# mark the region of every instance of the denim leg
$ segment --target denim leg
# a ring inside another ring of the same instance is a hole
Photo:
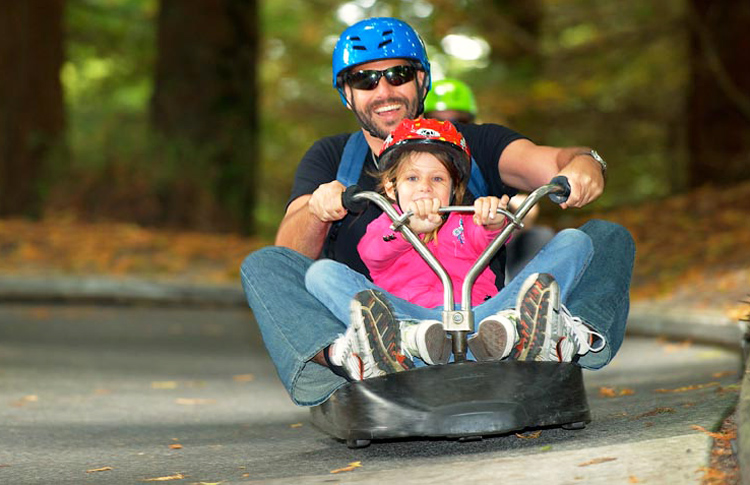
[[[592,241],[588,235],[577,229],[565,229],[554,236],[552,240],[540,250],[534,258],[493,298],[475,308],[475,319],[477,323],[489,316],[509,308],[515,308],[517,297],[525,280],[533,273],[549,273],[554,277],[560,287],[561,302],[565,303],[571,293],[590,266],[594,253]]]
[[[272,246],[260,249],[247,257],[241,265],[241,281],[249,305],[252,310],[261,332],[266,347],[282,382],[295,404],[306,406],[319,404],[346,381],[325,367],[310,361],[312,357],[332,342],[345,329],[344,325],[313,296],[306,291],[303,277],[313,261],[290,249]]]
[[[590,352],[580,358],[579,363],[582,367],[594,369],[603,367],[615,356],[623,341],[629,308],[629,292],[635,256],[635,243],[628,230],[617,224],[600,220],[590,220],[579,229],[590,237],[594,246],[594,256],[589,267],[569,296],[566,305],[572,314],[581,318],[592,327],[605,336],[607,345],[602,351],[595,353]]]
[[[348,326],[350,319],[350,304],[355,295],[361,291],[373,289],[382,292],[392,307],[394,316],[398,320],[407,320],[442,319],[442,309],[430,309],[411,303],[384,290],[362,275],[343,264],[332,260],[318,260],[311,265],[305,277],[305,283],[308,291],[319,300],[338,318]]]

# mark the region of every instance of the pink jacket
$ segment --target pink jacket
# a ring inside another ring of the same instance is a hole
[[[359,254],[369,270],[374,283],[390,293],[415,304],[429,308],[443,306],[443,286],[439,278],[411,245],[401,234],[390,230],[391,219],[384,213],[368,225],[366,233],[359,242],[358,247]],[[456,304],[461,302],[461,286],[470,267],[499,231],[487,231],[484,227],[474,224],[471,214],[451,213],[448,219],[440,228],[436,239],[426,245],[445,268],[453,282]],[[472,305],[476,306],[498,293],[493,272],[487,267],[476,280],[472,290]]]

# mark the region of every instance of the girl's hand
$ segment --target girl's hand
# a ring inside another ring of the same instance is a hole
[[[506,218],[501,214],[497,213],[497,209],[507,209],[509,198],[506,194],[501,199],[493,196],[481,197],[475,200],[474,205],[475,215],[474,213],[473,220],[475,224],[485,226],[487,230],[498,230],[505,226],[506,222]]]
[[[441,225],[443,221],[438,211],[441,203],[439,198],[434,198],[430,199],[420,199],[411,201],[406,210],[410,210],[415,214],[409,218],[408,226],[417,234],[421,234],[430,233]]]

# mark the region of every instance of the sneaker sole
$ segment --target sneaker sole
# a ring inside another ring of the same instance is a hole
[[[500,360],[505,357],[508,351],[508,333],[505,327],[498,321],[489,320],[481,323],[477,332],[467,339],[467,344],[473,355],[477,361],[495,361]]]
[[[394,318],[389,304],[381,293],[374,290],[357,293],[355,299],[360,303],[363,319],[364,337],[371,348],[377,367],[387,373],[399,372],[414,368],[413,362],[402,353],[400,342],[400,331],[398,323]]]
[[[551,304],[553,312],[556,307],[556,302],[559,298],[559,293],[556,282],[551,275],[542,273],[538,275],[522,296],[519,307],[520,319],[518,327],[520,340],[510,355],[517,360],[536,360],[540,353],[549,346],[550,333],[548,318]]]
[[[425,362],[430,365],[443,364],[447,363],[450,357],[452,348],[451,341],[447,336],[442,324],[437,323],[430,326],[425,333],[424,338],[425,346],[420,349],[420,354]]]

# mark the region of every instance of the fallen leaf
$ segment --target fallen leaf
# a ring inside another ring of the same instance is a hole
[[[649,417],[661,414],[672,413],[676,412],[673,408],[665,407],[659,407],[652,410],[635,416],[633,419],[640,419],[644,417]]]
[[[599,395],[602,397],[616,397],[616,394],[613,388],[603,386],[599,388]]]
[[[618,390],[615,388],[603,386],[599,388],[599,393],[600,397],[605,397],[610,398],[614,397],[631,395],[636,394],[634,390],[629,388],[625,388]]]
[[[22,407],[29,403],[39,402],[38,401],[39,399],[37,395],[26,395],[18,400],[11,403],[12,406],[17,407]]]
[[[552,445],[546,445],[539,448],[540,451],[544,452],[552,450]]]
[[[154,389],[175,389],[178,387],[178,383],[175,381],[155,381],[151,383],[151,388]]]
[[[243,473],[242,476],[244,478],[249,478],[250,476],[250,474],[248,473]]]
[[[140,481],[147,482],[160,481],[164,481],[179,480],[187,478],[187,476],[180,473],[178,473],[168,476],[157,477],[153,478],[143,479]]]
[[[714,468],[706,467],[701,467],[696,470],[696,472],[703,472],[704,474],[702,478],[703,482],[715,480],[722,482],[726,479],[726,473],[721,471]]]
[[[234,375],[233,377],[233,381],[238,382],[250,382],[254,380],[255,378],[253,374],[241,374],[239,375]]]
[[[691,425],[692,429],[702,432],[707,435],[717,440],[728,441],[736,438],[736,432],[732,431],[725,433],[721,433],[711,432],[701,426],[697,425]]]
[[[600,458],[596,458],[592,460],[582,463],[577,466],[581,467],[588,466],[601,463],[617,460],[617,458],[611,457],[602,457]]]
[[[728,376],[737,374],[736,373],[736,371],[722,371],[724,372],[719,372],[712,374],[712,377],[717,379]]]
[[[535,439],[539,438],[542,432],[543,431],[539,430],[538,431],[523,433],[515,433],[516,436],[521,439]]]
[[[690,386],[684,386],[679,388],[673,389],[655,389],[654,392],[661,393],[676,393],[685,392],[689,391],[702,389],[707,387],[720,386],[719,382],[708,382],[710,383],[692,385]]]
[[[303,427],[303,423],[295,423],[290,425],[291,428],[298,428]]]
[[[628,479],[628,483],[640,483],[640,478],[639,480],[636,476],[631,475]]]
[[[178,443],[173,443],[175,444],[170,444],[169,447],[171,449],[182,449],[183,447],[184,446]]]
[[[346,467],[330,471],[331,474],[335,474],[343,472],[347,472],[352,471],[357,468],[362,467],[360,460],[355,462],[352,462]]]
[[[178,398],[174,401],[178,404],[183,405],[198,405],[215,404],[217,400],[212,399],[188,398]]]
[[[86,470],[86,473],[92,473],[96,472],[109,471],[113,470],[113,467],[109,466],[107,466],[103,467]]]

